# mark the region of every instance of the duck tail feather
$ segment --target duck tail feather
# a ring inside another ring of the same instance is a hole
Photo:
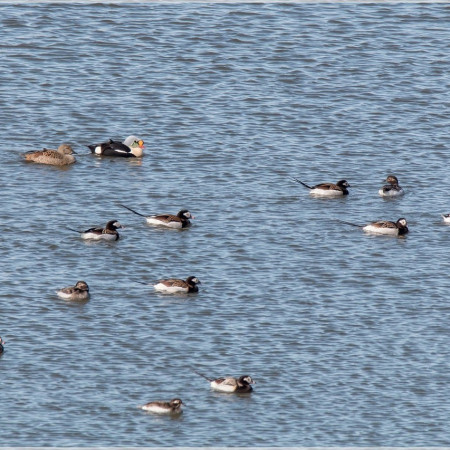
[[[337,221],[338,222],[352,226],[362,228],[365,226],[363,225],[361,225],[345,221],[338,219],[336,219]]]
[[[66,227],[68,230],[73,231],[77,233],[81,233],[83,232],[69,227]]]
[[[310,186],[298,179],[297,178],[291,177],[292,180],[304,186],[309,189],[313,189],[314,188]]]
[[[145,215],[138,212],[122,204],[119,204],[119,206],[120,206],[127,209],[137,215],[144,217],[146,217]]]
[[[211,379],[200,373],[195,370],[193,370],[194,374],[195,372],[196,374],[210,382],[214,380],[212,379]]]

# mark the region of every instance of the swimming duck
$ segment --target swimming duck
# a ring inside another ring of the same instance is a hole
[[[386,197],[390,197],[397,196],[405,194],[404,193],[403,189],[399,186],[397,177],[393,175],[388,175],[385,181],[389,184],[383,186],[378,192],[380,196]]]
[[[244,375],[237,378],[231,377],[227,377],[215,379],[211,379],[197,372],[195,373],[209,381],[212,389],[220,392],[235,393],[240,393],[251,392],[253,389],[251,385],[256,383],[249,375]]]
[[[42,164],[54,165],[59,166],[68,165],[76,162],[76,160],[72,153],[75,153],[72,148],[69,144],[61,144],[57,150],[48,149],[44,148],[43,150],[39,151],[32,151],[22,154],[26,161],[29,161]]]
[[[4,351],[4,347],[3,344],[6,342],[0,337],[0,353],[1,355]]]
[[[117,241],[120,237],[117,231],[118,228],[123,228],[119,222],[115,220],[110,220],[104,228],[99,227],[95,228],[91,228],[84,231],[80,231],[69,228],[71,230],[80,233],[82,239],[87,240],[102,240]]]
[[[334,197],[348,195],[349,193],[347,189],[351,185],[345,180],[339,180],[336,184],[328,183],[322,183],[314,186],[310,186],[306,184],[300,180],[295,178],[291,178],[296,182],[301,184],[309,189],[310,189],[310,194],[315,196]]]
[[[89,145],[88,146],[92,153],[99,155],[107,156],[130,157],[142,157],[144,148],[144,141],[140,139],[135,136],[128,136],[123,143],[114,141],[110,139],[108,142],[104,143]]]
[[[440,215],[442,216],[444,222],[446,223],[450,223],[450,214],[444,214]]]
[[[179,414],[183,412],[182,407],[183,403],[181,399],[175,398],[168,402],[164,401],[153,401],[138,407],[146,411],[159,414]]]
[[[196,218],[186,209],[179,211],[177,215],[166,214],[147,216],[136,211],[124,205],[119,205],[140,216],[145,217],[148,224],[158,226],[162,226],[179,229],[188,227],[190,224],[190,219]]]
[[[89,297],[89,288],[86,282],[82,281],[78,281],[75,286],[71,286],[63,288],[57,291],[57,295],[63,299],[80,301],[83,300],[87,300]]]
[[[358,227],[362,228],[364,232],[379,234],[398,236],[407,234],[409,231],[406,219],[400,217],[396,222],[383,220],[370,223],[366,225],[359,225],[352,223],[339,220],[339,222]]]
[[[154,290],[167,293],[194,293],[198,292],[198,285],[201,284],[200,280],[193,276],[189,276],[186,280],[178,279],[167,279],[159,280],[154,286]]]

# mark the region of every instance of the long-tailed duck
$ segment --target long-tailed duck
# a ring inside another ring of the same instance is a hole
[[[139,408],[149,412],[160,414],[179,414],[183,412],[182,407],[183,403],[181,399],[175,398],[168,402],[164,401],[153,401],[143,405],[139,406]]]
[[[86,300],[89,298],[89,288],[86,282],[82,281],[78,281],[75,286],[71,286],[63,288],[57,291],[57,295],[63,299],[79,301]]]
[[[399,196],[404,194],[404,193],[403,189],[399,186],[397,177],[393,175],[388,175],[385,181],[389,184],[384,185],[378,192],[380,196],[387,197]]]
[[[318,184],[314,186],[310,186],[300,180],[296,178],[291,178],[296,182],[304,186],[310,190],[310,194],[315,196],[334,197],[343,196],[349,194],[348,187],[351,187],[349,183],[345,180],[339,180],[336,184],[330,183],[324,183]]]
[[[194,293],[198,292],[198,285],[202,283],[200,281],[197,277],[191,276],[185,280],[179,279],[165,279],[159,280],[154,286],[154,290],[167,293]]]
[[[231,377],[227,377],[219,378],[215,379],[209,378],[198,372],[194,372],[209,382],[212,389],[220,392],[233,393],[242,393],[251,392],[253,389],[251,385],[256,383],[249,375],[243,375],[238,378]]]
[[[347,224],[353,226],[361,228],[366,232],[371,233],[389,235],[395,236],[399,236],[407,234],[409,230],[407,224],[406,218],[399,218],[396,222],[383,220],[379,221],[372,222],[366,225],[360,225],[352,223],[339,220],[339,222]]]
[[[100,240],[117,241],[120,237],[117,231],[118,228],[123,228],[119,222],[115,220],[110,220],[104,228],[99,227],[95,228],[91,228],[84,231],[80,231],[69,228],[71,230],[80,233],[81,238],[85,240]]]
[[[135,214],[145,218],[147,223],[151,225],[160,226],[179,229],[188,227],[191,224],[190,219],[196,218],[186,209],[179,211],[177,215],[167,214],[153,215],[147,216],[136,211],[124,205],[120,205]]]

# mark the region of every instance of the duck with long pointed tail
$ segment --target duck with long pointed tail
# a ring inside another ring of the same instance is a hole
[[[198,285],[201,284],[200,280],[194,276],[189,276],[186,280],[178,279],[164,279],[160,280],[154,285],[154,289],[157,291],[170,294],[189,293],[198,293]]]
[[[165,214],[153,215],[147,216],[136,211],[132,209],[127,206],[121,204],[119,205],[135,214],[145,218],[147,223],[154,226],[160,226],[177,229],[189,227],[191,224],[190,219],[194,219],[196,217],[188,211],[190,210],[184,209],[180,210],[176,215],[169,214]]]
[[[409,231],[406,219],[404,218],[399,218],[396,222],[383,220],[372,222],[366,225],[360,225],[340,220],[337,221],[345,224],[360,228],[364,231],[368,233],[388,235],[395,236],[402,236],[408,233]]]
[[[33,151],[27,152],[22,155],[26,161],[42,164],[61,166],[69,165],[74,163],[77,161],[73,155],[74,152],[72,148],[69,144],[61,144],[57,150],[48,149],[44,148],[43,150],[39,151]]]
[[[87,145],[93,154],[100,156],[134,157],[142,157],[144,148],[144,141],[137,137],[132,135],[128,137],[122,142],[118,142],[111,139],[107,142],[97,144]]]
[[[348,187],[351,187],[349,183],[345,180],[339,180],[336,184],[330,183],[324,183],[318,184],[314,186],[310,186],[307,184],[296,178],[292,178],[292,180],[302,185],[310,190],[310,194],[314,196],[329,197],[337,197],[344,196],[349,194]]]
[[[148,412],[159,414],[172,414],[170,415],[180,414],[183,412],[182,407],[184,404],[181,399],[175,398],[169,401],[153,401],[139,406],[139,408],[144,410]]]
[[[211,388],[216,391],[230,393],[247,393],[253,390],[251,384],[255,384],[255,381],[248,375],[243,375],[238,378],[230,377],[226,377],[214,379],[206,377],[206,376],[196,371],[193,371],[198,375],[207,380],[210,384]]]
[[[79,231],[68,227],[68,229],[75,232],[80,233],[80,237],[85,240],[96,240],[117,241],[120,237],[117,229],[124,228],[118,221],[114,220],[110,220],[104,228],[100,227],[96,227],[83,231]]]

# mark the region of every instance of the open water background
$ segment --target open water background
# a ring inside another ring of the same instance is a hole
[[[0,4],[0,128],[1,230],[0,334],[6,341],[6,351],[0,359],[0,444],[15,446],[399,446],[450,445],[450,326],[448,254],[450,231],[439,215],[450,211],[449,170],[450,8],[448,4],[229,4],[194,3],[92,4]],[[99,158],[89,154],[86,145],[136,134],[147,142],[143,160]],[[65,169],[24,163],[19,154],[28,150],[57,147],[61,142],[70,142],[78,153],[78,163]],[[182,232],[149,228],[142,219],[117,205],[121,202],[143,213],[175,213],[186,206],[197,216],[191,228]],[[193,373],[193,368],[212,377],[249,374],[258,382],[252,395],[240,396],[212,393],[207,382]],[[407,218],[411,233],[405,238],[373,237],[335,221],[341,219],[359,223]],[[163,277],[186,277],[193,274],[203,282],[198,295],[176,297],[157,294],[147,284]],[[353,185],[347,198],[331,200],[310,199],[307,190],[291,181],[291,175],[311,184],[345,178]],[[104,224],[114,218],[126,226],[117,243],[85,243],[66,227],[81,229]],[[155,417],[135,408],[141,403],[180,396],[187,405],[181,418]],[[71,304],[56,297],[55,290],[83,279],[91,286],[91,300],[85,304]],[[386,202],[376,194],[388,173],[396,173],[407,194],[402,198]]]

